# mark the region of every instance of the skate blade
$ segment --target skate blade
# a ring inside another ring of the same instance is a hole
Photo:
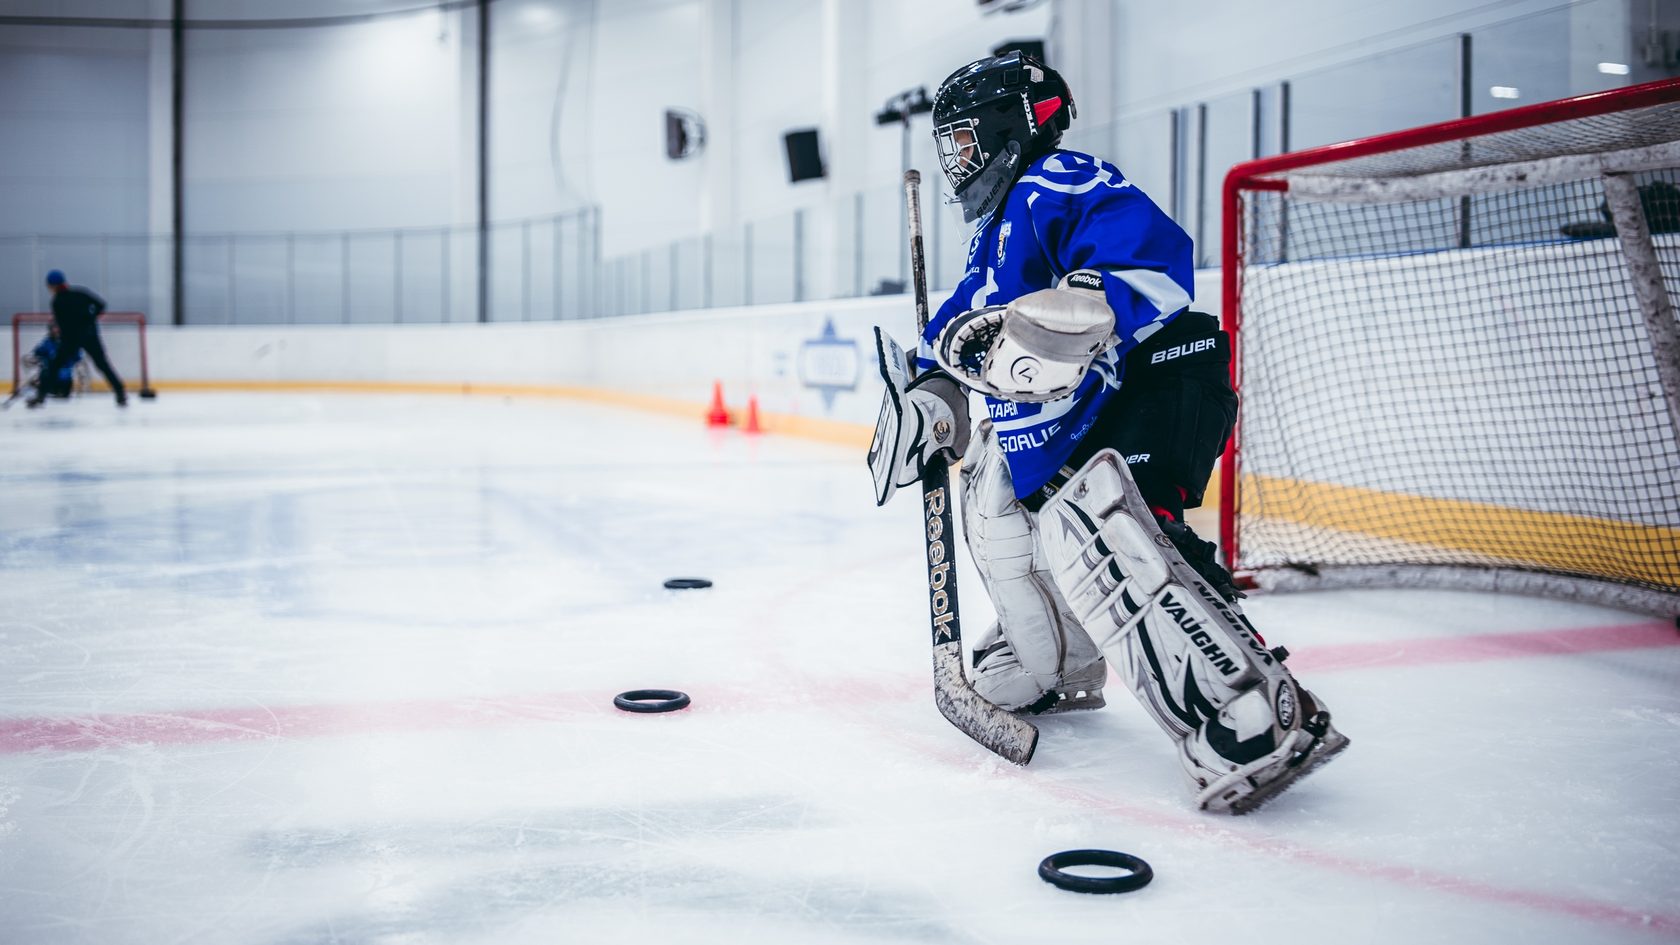
[[[1282,773],[1255,790],[1233,797],[1230,789],[1213,792],[1202,800],[1201,809],[1239,816],[1258,810],[1346,749],[1351,741],[1346,736],[1332,728],[1323,736],[1315,739],[1304,752],[1282,762]]]
[[[1073,712],[1097,710],[1105,707],[1106,701],[1101,691],[1092,692],[1063,693],[1056,703],[1038,714],[1043,715],[1053,715]]]

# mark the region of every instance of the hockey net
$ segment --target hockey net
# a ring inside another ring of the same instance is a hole
[[[1236,343],[1241,422],[1222,466],[1221,544],[1229,566],[1257,586],[1275,588],[1360,585],[1477,587],[1558,596],[1671,615],[1680,613],[1680,355],[1672,295],[1680,286],[1680,82],[1673,79],[1241,164],[1225,180],[1224,319]]]
[[[99,334],[109,362],[128,391],[148,399],[156,395],[150,383],[147,350],[147,320],[142,312],[108,312],[99,315]],[[33,387],[38,367],[32,354],[42,339],[48,336],[52,315],[44,312],[13,313],[11,320],[11,390],[14,395]],[[72,393],[108,392],[108,385],[84,352],[75,366]]]

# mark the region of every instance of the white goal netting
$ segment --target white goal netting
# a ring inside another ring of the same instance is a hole
[[[1419,584],[1428,570],[1462,583],[1515,587],[1664,612],[1680,611],[1680,361],[1671,296],[1680,278],[1680,104],[1669,102],[1476,135],[1473,121],[1460,137],[1256,176],[1240,191],[1240,242],[1226,253],[1238,272],[1238,371],[1243,404],[1226,529],[1236,568],[1278,585],[1326,579]]]

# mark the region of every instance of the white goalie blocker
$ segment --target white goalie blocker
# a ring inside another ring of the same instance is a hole
[[[877,354],[885,390],[882,407],[867,458],[874,482],[878,507],[884,505],[899,488],[919,482],[926,466],[942,453],[947,463],[961,459],[969,444],[970,424],[966,395],[952,378],[940,372],[929,372],[912,380],[913,366],[903,349],[879,327],[874,328]]]
[[[1282,654],[1269,651],[1240,612],[1216,592],[1182,557],[1160,529],[1117,452],[1105,449],[1096,454],[1039,513],[1040,535],[1055,581],[1079,621],[1141,703],[1179,745],[1181,765],[1198,790],[1199,807],[1238,814],[1254,809],[1347,746],[1348,740],[1331,725],[1330,716],[1282,665]]]

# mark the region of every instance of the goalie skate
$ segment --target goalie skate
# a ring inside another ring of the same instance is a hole
[[[1345,749],[1350,740],[1333,727],[1330,715],[1309,691],[1299,689],[1303,702],[1297,709],[1304,717],[1299,728],[1286,734],[1278,748],[1259,759],[1245,764],[1226,766],[1215,760],[1210,768],[1203,759],[1219,759],[1220,755],[1205,743],[1203,732],[1198,732],[1181,744],[1181,761],[1199,789],[1198,806],[1202,809],[1241,815],[1260,807]]]
[[[1036,699],[1010,710],[1022,715],[1043,715],[1100,709],[1107,705],[1102,692],[1107,674],[1107,665],[1099,656],[1095,662],[1064,676],[1052,687],[1043,691]],[[1009,702],[991,682],[993,678],[1002,677],[1008,681],[1003,684],[1019,686],[1019,680],[1024,674],[1012,645],[1002,632],[999,624],[994,621],[978,638],[972,655],[973,677],[976,689],[996,703],[1004,704]]]
[[[1178,743],[1181,764],[1196,788],[1199,808],[1240,814],[1257,808],[1346,747],[1348,739],[1335,730],[1320,700],[1300,688],[1277,654],[1267,648],[1242,614],[1184,559],[1171,539],[1162,532],[1117,452],[1103,449],[1076,473],[1041,512],[1039,523],[1053,576],[1076,617],[1150,714]]]

